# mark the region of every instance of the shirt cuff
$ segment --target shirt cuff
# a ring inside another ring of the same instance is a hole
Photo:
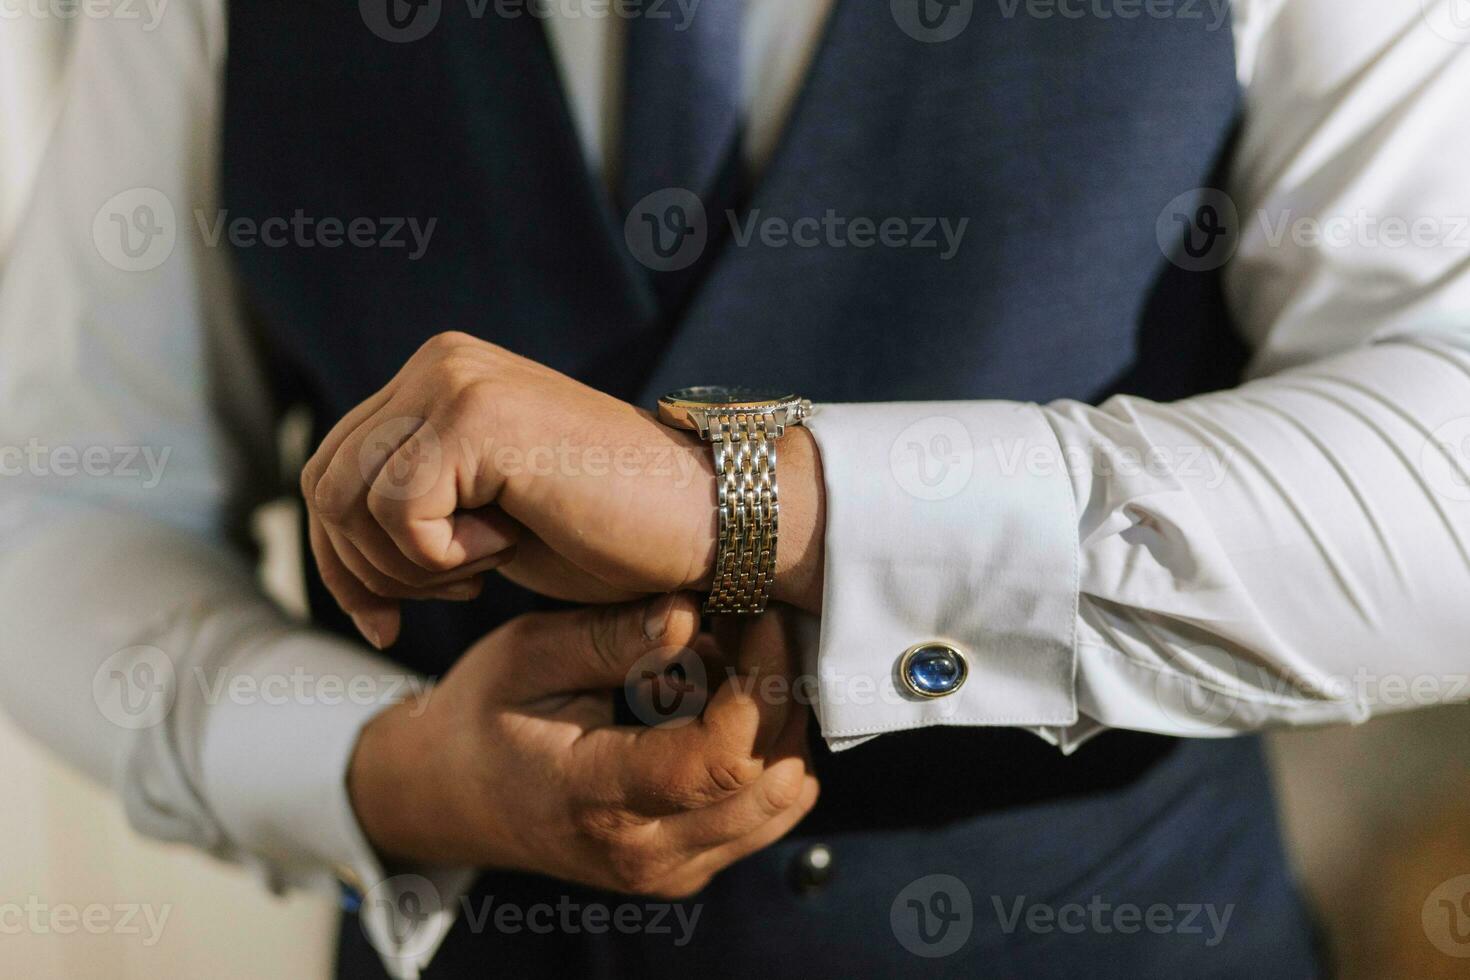
[[[346,774],[361,728],[383,708],[427,689],[424,679],[323,633],[293,628],[262,644],[253,654],[232,662],[227,679],[199,674],[199,689],[211,692],[200,758],[205,798],[229,837],[274,890],[292,885],[336,891],[343,880],[364,896],[358,913],[362,927],[390,974],[400,980],[417,980],[453,923],[459,899],[473,881],[474,870],[415,867],[386,869],[367,841],[354,814],[346,788]]]
[[[1067,749],[1077,728],[1075,637],[1079,573],[1079,544],[1075,497],[1057,438],[1038,407],[1027,403],[973,402],[822,405],[807,423],[819,447],[826,488],[825,587],[816,657],[818,721],[830,749],[843,750],[880,734],[935,725],[1024,727]],[[946,696],[923,698],[909,693],[899,682],[898,665],[908,648],[931,641],[948,642],[965,658],[969,674],[960,686]]]

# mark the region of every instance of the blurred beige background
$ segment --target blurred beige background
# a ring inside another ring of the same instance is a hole
[[[144,841],[130,831],[113,797],[50,760],[0,715],[0,906],[37,900],[50,908],[142,903],[168,916],[151,946],[148,926],[135,934],[10,930],[0,921],[0,976],[76,980],[271,977],[287,980],[328,977],[336,915],[332,902],[315,896],[272,897],[244,873],[182,849]],[[1357,729],[1287,733],[1273,738],[1272,746],[1290,844],[1304,880],[1329,929],[1343,978],[1354,979],[1470,977],[1470,958],[1451,957],[1430,944],[1421,915],[1436,886],[1470,870],[1470,709],[1455,707],[1382,719]],[[25,16],[0,20],[0,275],[8,240],[51,120],[65,45],[65,21]],[[289,596],[293,540],[288,509],[267,516],[261,527],[271,548],[268,581]]]

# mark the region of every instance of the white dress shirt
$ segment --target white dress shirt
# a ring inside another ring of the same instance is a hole
[[[1467,698],[1463,641],[1470,618],[1470,201],[1464,95],[1470,88],[1470,35],[1444,0],[1235,0],[1235,35],[1248,112],[1228,191],[1245,221],[1226,283],[1231,310],[1254,350],[1250,380],[1239,388],[1164,405],[1121,396],[1102,406],[994,402],[821,406],[812,422],[827,480],[826,594],[814,654],[822,734],[834,748],[926,724],[1023,726],[1067,750],[1107,727],[1215,737],[1272,725],[1359,721],[1375,712]],[[273,885],[332,885],[341,868],[372,885],[385,879],[350,810],[342,778],[360,725],[403,691],[403,672],[363,647],[297,622],[263,596],[241,543],[249,508],[278,493],[273,415],[224,249],[207,247],[192,215],[215,212],[225,28],[222,0],[179,0],[156,22],[83,18],[58,120],[0,287],[0,699],[17,720],[82,769],[114,786],[140,831],[255,864]],[[761,164],[796,92],[831,0],[752,0],[746,45],[750,159]],[[591,169],[608,173],[617,129],[618,22],[551,6],[550,30]],[[93,240],[120,193],[129,213],[143,200],[175,238],[168,259],[149,271],[125,272]],[[960,647],[972,673],[952,696],[919,703],[897,696],[890,677],[905,648],[934,638]],[[413,977],[452,921],[451,909],[404,933],[387,903],[368,902],[364,921],[392,971]],[[442,896],[457,895],[468,873],[428,870]]]

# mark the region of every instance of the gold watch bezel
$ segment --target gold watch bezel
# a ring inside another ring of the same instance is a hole
[[[709,416],[736,414],[771,414],[779,416],[782,427],[786,424],[799,424],[810,412],[810,404],[795,393],[730,400],[707,400],[684,396],[688,393],[703,390],[740,390],[713,386],[695,386],[668,393],[658,400],[658,416],[661,422],[675,427],[703,431]]]

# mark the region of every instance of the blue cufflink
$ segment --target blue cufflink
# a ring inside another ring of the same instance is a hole
[[[348,914],[356,914],[360,909],[363,902],[363,896],[355,887],[339,880],[338,884],[339,888],[338,903],[341,910]]]
[[[899,679],[909,694],[926,699],[947,696],[961,687],[967,678],[968,666],[962,653],[955,646],[940,642],[927,642],[908,648],[900,661],[898,671]]]

